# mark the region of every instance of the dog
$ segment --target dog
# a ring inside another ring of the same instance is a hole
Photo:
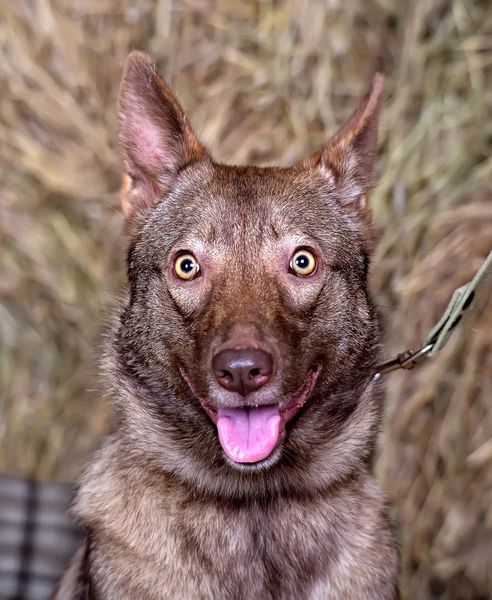
[[[382,408],[380,390],[373,380],[381,349],[382,326],[368,292],[368,270],[375,241],[367,195],[371,188],[384,77],[375,75],[369,92],[351,118],[317,153],[291,168],[232,166],[217,163],[197,137],[178,102],[146,54],[134,51],[128,58],[121,85],[118,108],[119,140],[125,168],[121,198],[127,249],[128,291],[108,337],[104,368],[115,403],[115,421],[108,438],[80,481],[73,511],[86,530],[86,542],[61,580],[55,599],[237,600],[394,600],[398,598],[398,553],[385,496],[371,472]]]

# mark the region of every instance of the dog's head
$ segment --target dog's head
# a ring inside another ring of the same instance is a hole
[[[254,474],[259,478],[277,473],[286,483],[298,465],[307,483],[310,476],[329,481],[368,458],[377,415],[369,385],[380,339],[379,324],[367,294],[367,272],[373,242],[367,198],[375,152],[383,78],[376,76],[368,96],[342,129],[314,156],[291,168],[232,167],[216,163],[193,131],[183,111],[148,57],[135,51],[128,60],[120,92],[119,135],[125,170],[122,200],[128,246],[129,303],[124,310],[112,345],[113,369],[120,386],[120,408],[136,445],[165,468],[186,478],[211,481],[220,473],[232,490]]]

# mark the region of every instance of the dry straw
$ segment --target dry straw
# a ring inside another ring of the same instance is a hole
[[[374,294],[388,322],[388,355],[416,344],[439,317],[454,288],[469,280],[492,245],[492,11],[488,0],[293,0],[289,2],[262,0],[36,0],[0,2],[0,272],[0,374],[0,469],[43,478],[72,479],[106,427],[109,403],[100,396],[92,362],[105,311],[122,280],[120,217],[117,197],[119,161],[115,146],[115,97],[125,57],[132,47],[149,50],[188,111],[194,125],[219,158],[229,162],[290,163],[316,148],[353,109],[376,68],[388,74],[387,103],[382,124],[379,161],[380,185],[371,198],[382,238],[373,269]],[[378,469],[393,499],[402,543],[403,589],[406,598],[489,599],[492,586],[492,304],[486,297],[438,356],[414,372],[388,376],[388,415]]]

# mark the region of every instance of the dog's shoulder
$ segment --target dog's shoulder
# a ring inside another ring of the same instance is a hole
[[[71,563],[65,572],[56,589],[52,600],[95,600],[90,588],[88,565],[88,541],[86,540],[83,547],[79,549],[72,559]]]

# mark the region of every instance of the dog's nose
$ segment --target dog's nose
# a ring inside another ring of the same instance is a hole
[[[212,361],[212,366],[216,379],[221,386],[230,391],[240,392],[243,396],[249,393],[257,390],[268,382],[272,374],[273,366],[273,360],[271,354],[259,349],[251,348],[243,349],[226,349],[221,351],[215,355]]]

